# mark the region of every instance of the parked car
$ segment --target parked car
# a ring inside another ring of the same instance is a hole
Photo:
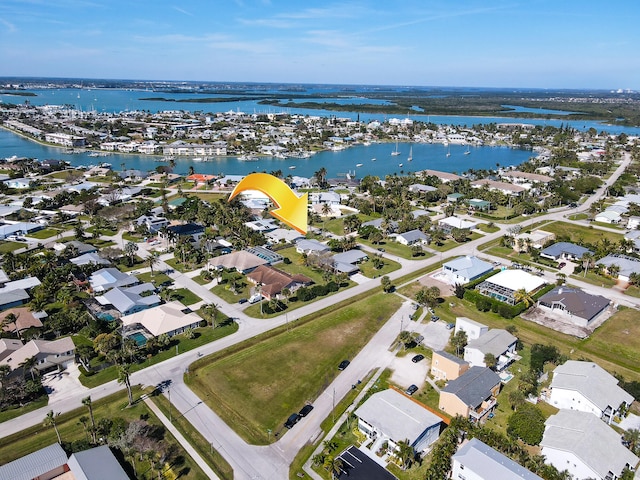
[[[440,318],[440,317],[435,315],[433,315],[431,316],[431,320],[432,322],[436,322],[441,319]]]
[[[293,427],[300,419],[301,418],[299,414],[298,413],[294,413],[289,416],[289,417],[285,423],[284,426],[289,429]]]
[[[409,386],[405,392],[408,395],[413,395],[418,389],[418,387],[414,384],[413,384]]]
[[[561,269],[565,267],[566,265],[566,263],[564,262],[560,262],[558,265],[558,269]]]
[[[453,323],[448,323],[446,326],[447,329],[450,330],[454,328],[455,326],[455,324]]]
[[[313,409],[314,408],[313,405],[307,404],[299,411],[299,416],[302,417],[306,417]]]
[[[376,249],[381,252],[385,252],[385,249],[381,247]]]
[[[411,361],[414,363],[418,363],[419,362],[425,358],[424,355],[420,354],[418,354],[414,356]]]
[[[350,361],[345,359],[339,364],[338,369],[339,370],[341,371],[347,368],[347,367],[350,363]]]
[[[240,298],[238,301],[239,304],[243,304],[248,302],[249,301],[245,298]]]

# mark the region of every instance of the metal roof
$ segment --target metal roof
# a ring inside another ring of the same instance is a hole
[[[13,461],[0,467],[0,478],[4,480],[31,480],[38,477],[67,463],[67,456],[65,452],[59,444],[56,443]]]
[[[471,470],[478,478],[489,479],[512,480],[524,479],[525,480],[543,480],[539,476],[534,474],[514,461],[474,437],[473,439],[461,446],[453,457],[453,460],[464,466],[465,470]]]
[[[97,447],[72,454],[69,459],[68,464],[76,480],[129,480],[128,476],[107,445]]]

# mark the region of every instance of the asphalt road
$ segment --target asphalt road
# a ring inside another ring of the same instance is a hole
[[[398,312],[386,323],[370,342],[314,403],[314,411],[271,446],[249,446],[183,383],[183,375],[189,364],[201,355],[208,355],[321,309],[378,287],[381,280],[374,279],[274,318],[266,320],[252,318],[245,315],[237,304],[228,304],[183,274],[174,271],[170,275],[178,287],[188,288],[208,303],[216,303],[224,314],[237,320],[240,327],[236,333],[132,374],[132,384],[156,385],[170,380],[171,402],[178,415],[184,415],[232,465],[236,479],[287,479],[289,464],[297,452],[305,443],[319,434],[319,424],[329,413],[333,404],[338,402],[356,382],[374,368],[387,366],[393,355],[387,350],[400,328],[400,319],[411,314],[409,302],[405,302]],[[80,390],[74,395],[68,395],[63,402],[53,402],[46,407],[0,424],[0,438],[42,422],[48,411],[65,412],[80,407],[82,398],[90,394],[94,400],[116,392],[124,387],[113,381],[88,391]],[[587,210],[622,173],[631,160],[628,154],[615,172],[597,192],[576,209],[562,209],[531,219],[536,222],[547,220],[565,220],[565,215]],[[459,246],[446,252],[446,258],[475,254],[478,246],[504,235],[508,226],[502,225],[499,231]],[[438,255],[418,261],[401,261],[402,268],[388,275],[393,280],[436,263],[442,258]],[[618,302],[636,307],[640,306],[640,300],[621,296]],[[585,283],[584,288],[601,294],[599,288]],[[604,288],[609,298],[618,293]],[[170,268],[163,263],[155,269]],[[572,278],[572,283],[581,285]]]

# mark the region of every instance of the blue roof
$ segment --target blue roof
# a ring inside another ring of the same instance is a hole
[[[454,271],[458,275],[466,278],[470,280],[474,279],[493,270],[493,265],[474,256],[464,256],[450,261],[443,264],[443,269]]]
[[[558,257],[564,254],[568,254],[577,258],[581,258],[585,253],[589,253],[593,254],[593,252],[586,248],[572,243],[566,242],[558,242],[547,247],[540,252],[542,256],[543,255],[557,258]]]

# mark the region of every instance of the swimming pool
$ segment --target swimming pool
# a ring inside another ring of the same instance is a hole
[[[98,318],[104,321],[111,321],[115,320],[115,317],[108,313],[101,313],[97,315]]]
[[[143,346],[147,343],[147,339],[141,332],[137,332],[127,336],[130,338],[135,341],[136,345],[139,346]]]

